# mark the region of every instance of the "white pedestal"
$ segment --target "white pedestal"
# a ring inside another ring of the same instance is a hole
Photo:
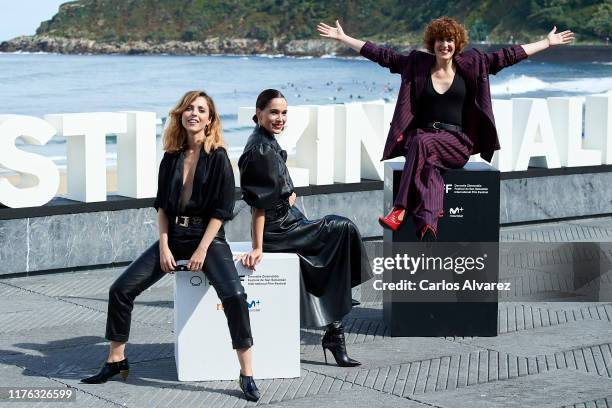
[[[254,272],[247,269],[237,260],[236,266],[239,273],[248,298],[251,326],[254,341],[253,352],[253,367],[255,379],[300,377],[299,259],[295,254],[266,253]],[[239,365],[236,354],[232,347],[227,322],[220,300],[202,272],[178,271],[175,275],[174,306],[175,344],[175,359],[179,381],[205,381],[238,379]],[[234,255],[250,251],[251,243],[230,243]]]

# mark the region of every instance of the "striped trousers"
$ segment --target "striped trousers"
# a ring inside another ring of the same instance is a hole
[[[444,195],[444,183],[441,175],[441,171],[463,167],[469,159],[473,145],[472,141],[463,132],[451,132],[444,130],[418,128],[407,132],[405,148],[406,152],[405,164],[401,178],[399,190],[394,203],[394,207],[403,207],[406,211],[406,216],[412,216],[417,235],[419,239],[425,226],[429,226],[437,233],[438,220],[444,213],[443,201]]]

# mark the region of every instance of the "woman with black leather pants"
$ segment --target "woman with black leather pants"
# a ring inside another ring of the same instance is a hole
[[[194,271],[203,270],[222,302],[227,319],[233,347],[237,352],[240,368],[239,384],[248,400],[257,401],[260,395],[253,379],[251,348],[253,344],[246,295],[234,265],[232,253],[225,239],[223,222],[232,218],[234,205],[234,193],[235,187],[232,168],[223,141],[220,121],[213,100],[203,91],[190,91],[184,95],[169,115],[169,123],[164,133],[164,156],[160,165],[157,196],[154,205],[157,210],[160,239],[135,260],[113,284],[110,289],[106,333],[106,337],[110,342],[110,352],[106,363],[98,374],[81,381],[85,383],[102,383],[120,372],[125,379],[129,371],[128,361],[124,354],[125,346],[129,336],[131,316],[135,298],[165,275],[176,270],[176,260],[188,259],[187,269]]]
[[[347,367],[358,366],[359,362],[348,357],[341,320],[352,308],[351,289],[372,277],[369,261],[358,230],[352,220],[336,215],[327,215],[317,220],[308,220],[295,205],[296,196],[286,164],[287,155],[275,138],[282,133],[287,119],[287,101],[279,91],[270,88],[260,93],[256,103],[256,114],[253,118],[257,125],[250,137],[239,160],[239,166],[243,198],[252,208],[252,230],[253,250],[242,258],[246,267],[253,268],[261,260],[263,251],[296,253],[300,259],[300,314],[302,327],[327,327],[321,343],[327,363],[326,349],[331,352],[338,365]]]

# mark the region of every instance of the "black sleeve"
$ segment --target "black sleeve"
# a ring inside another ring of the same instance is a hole
[[[252,207],[260,209],[267,209],[274,208],[276,202],[280,201],[281,195],[281,183],[282,179],[279,173],[279,164],[277,163],[280,159],[277,154],[270,145],[263,143],[252,147],[241,155],[238,163],[240,174],[240,181],[243,200]]]
[[[156,197],[154,201],[153,206],[158,212],[160,208],[165,208],[167,203],[167,189],[165,184],[168,179],[168,160],[169,155],[166,151],[160,163],[158,174],[158,179],[157,181],[158,185]]]
[[[214,187],[210,190],[213,195],[210,207],[210,217],[220,219],[226,221],[232,219],[235,202],[235,183],[232,166],[226,151],[224,148],[217,148],[212,156],[214,161],[212,168],[211,181],[214,181]]]

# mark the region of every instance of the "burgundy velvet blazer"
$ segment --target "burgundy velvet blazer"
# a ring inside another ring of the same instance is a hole
[[[500,147],[494,120],[488,78],[488,74],[495,74],[505,67],[516,64],[528,56],[520,44],[491,53],[484,53],[474,48],[452,56],[458,71],[465,81],[469,97],[466,101],[464,115],[464,131],[474,143],[472,154],[480,153],[482,158],[490,162],[494,151],[500,149]],[[387,48],[377,46],[370,42],[366,42],[360,51],[361,55],[396,73],[401,74],[401,84],[393,117],[381,161],[405,155],[404,133],[411,125],[416,115],[416,102],[424,88],[427,78],[435,62],[435,55],[415,50],[404,56]]]

